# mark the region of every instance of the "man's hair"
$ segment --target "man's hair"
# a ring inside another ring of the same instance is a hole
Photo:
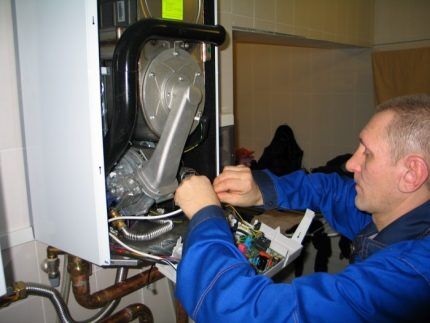
[[[396,162],[409,153],[415,153],[422,154],[428,166],[430,167],[430,94],[419,94],[413,95],[397,97],[384,102],[377,107],[378,112],[390,110],[394,112],[394,118],[387,127],[387,135],[391,151],[391,156],[394,162]]]

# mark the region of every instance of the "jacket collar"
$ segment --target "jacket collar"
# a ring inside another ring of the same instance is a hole
[[[430,234],[430,200],[420,206],[407,213],[396,220],[379,232],[378,231],[373,221],[368,224],[353,241],[353,256],[355,260],[364,259],[376,252],[388,246],[401,241],[420,239]]]

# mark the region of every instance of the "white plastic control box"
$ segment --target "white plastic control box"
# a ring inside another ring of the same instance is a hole
[[[261,224],[260,231],[264,232],[265,237],[271,241],[269,248],[271,249],[283,257],[283,259],[275,265],[263,273],[266,277],[272,277],[296,259],[300,254],[303,247],[302,242],[315,215],[314,211],[307,209],[299,225],[291,238],[289,238],[280,232],[280,228],[278,227],[274,229],[262,223]],[[174,282],[176,282],[176,272],[170,265],[157,264],[158,270],[169,279]]]

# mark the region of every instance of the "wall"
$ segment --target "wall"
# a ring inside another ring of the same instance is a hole
[[[259,158],[265,146],[269,144],[277,127],[285,122],[293,129],[298,143],[304,151],[304,167],[311,168],[323,165],[330,159],[338,155],[354,151],[358,142],[358,133],[374,110],[372,76],[370,56],[370,49],[329,49],[281,46],[263,44],[237,43],[235,47],[235,111],[238,147],[244,147],[255,151],[255,158]]]
[[[375,20],[374,38],[374,45],[376,50],[391,50],[418,47],[426,47],[430,46],[430,21],[427,14],[430,12],[430,2],[426,0],[413,0],[403,1],[399,0],[395,1],[391,0],[375,0],[375,15],[378,19]]]
[[[330,1],[310,0],[219,0],[220,22],[227,30],[231,39],[233,30],[242,30],[263,31],[271,33],[292,35],[307,38],[360,46],[370,46],[373,42],[373,12],[374,0],[334,0]],[[229,43],[225,44],[220,56],[221,64],[221,111],[223,115],[233,115],[233,53],[232,38]]]
[[[18,281],[38,282],[44,284],[49,284],[46,274],[40,270],[40,265],[46,257],[46,245],[33,240],[33,236],[26,189],[24,155],[19,108],[16,63],[12,23],[11,0],[0,0],[0,118],[1,122],[0,135],[0,244],[3,248],[2,254],[7,284]],[[142,289],[124,298],[117,309],[120,309],[129,304],[139,302],[146,304],[153,312],[156,322],[174,322],[174,310],[167,279],[163,279],[149,287]],[[0,322],[55,322],[56,315],[51,304],[42,298],[33,296],[0,310]],[[111,285],[115,278],[115,269],[102,270],[94,265],[90,283],[93,292]],[[72,295],[69,303],[72,317],[77,320],[83,320],[93,315],[97,311],[85,309],[76,304]],[[140,271],[132,270],[128,276],[135,274]]]

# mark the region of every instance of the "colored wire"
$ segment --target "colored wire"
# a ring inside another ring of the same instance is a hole
[[[178,261],[178,259],[172,258],[167,257],[165,258],[140,251],[130,246],[125,243],[112,233],[110,231],[109,235],[112,239],[124,249],[142,257],[152,259],[158,262],[160,262],[172,266],[176,271],[176,267],[172,261],[172,260],[177,261]]]

